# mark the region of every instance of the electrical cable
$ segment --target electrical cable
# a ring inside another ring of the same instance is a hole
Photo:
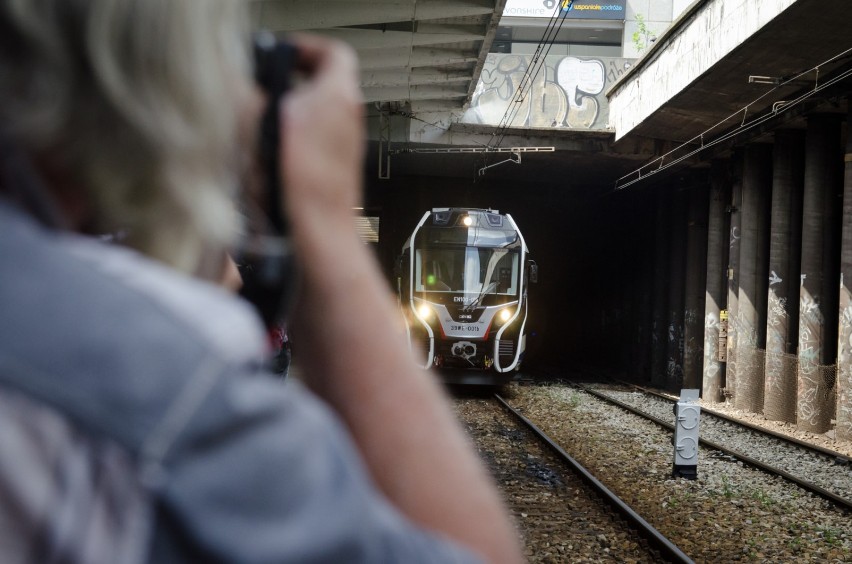
[[[516,88],[515,95],[509,103],[498,125],[486,147],[491,150],[493,141],[499,136],[492,148],[498,149],[505,138],[509,126],[515,119],[520,111],[522,103],[531,89],[543,66],[546,66],[546,59],[562,27],[569,11],[573,8],[574,0],[562,0],[556,4],[556,8],[547,25],[540,41],[529,63]],[[487,152],[483,157],[481,170],[488,168],[488,157]],[[546,47],[546,52],[541,53]]]
[[[564,2],[560,3],[550,20],[530,63],[520,81],[514,101],[508,107],[498,127],[502,135],[496,146],[499,147],[505,135],[505,131],[514,120],[520,110],[520,106],[527,94],[524,89],[530,90],[542,67],[546,65],[546,59],[566,18],[567,12],[572,9],[575,0],[571,0],[563,7]],[[559,26],[555,27],[554,21],[559,19]],[[541,50],[546,46],[546,50],[542,57]],[[565,14],[557,17],[563,10]]]
[[[622,190],[659,172],[667,169],[689,158],[706,149],[719,144],[755,127],[785,112],[824,89],[835,84],[852,75],[852,68],[847,69],[837,76],[821,84],[819,82],[819,72],[821,67],[843,58],[848,58],[852,52],[851,47],[810,68],[784,79],[770,90],[698,135],[682,143],[677,147],[646,164],[616,180],[614,191]],[[747,122],[748,109],[777,90],[793,82],[810,73],[816,73],[813,89],[807,91],[793,100],[776,100],[770,112]],[[741,113],[743,117],[739,126],[705,143],[704,137],[710,132],[729,121]],[[666,159],[687,146],[691,146],[699,143],[697,148],[664,164]],[[658,167],[643,174],[642,170],[651,167],[658,162]],[[637,175],[632,180],[622,183],[625,179]],[[775,105],[784,102],[779,107]]]

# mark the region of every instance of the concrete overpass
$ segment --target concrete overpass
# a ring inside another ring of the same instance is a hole
[[[465,106],[471,104],[502,2],[434,0],[330,3],[266,0],[252,2],[256,24],[275,29],[316,29],[351,40],[368,63],[362,79],[371,110],[373,140],[366,170],[368,204],[381,220],[379,256],[390,276],[394,256],[424,208],[453,205],[497,208],[514,214],[539,262],[543,279],[531,298],[537,333],[531,336],[530,360],[544,364],[590,363],[666,388],[699,387],[708,401],[730,400],[739,407],[816,432],[833,432],[852,441],[852,298],[845,284],[852,279],[852,150],[849,139],[852,48],[847,0],[696,0],[628,71],[607,87],[608,124],[592,132],[560,123],[557,127],[505,127],[503,146],[554,146],[555,152],[523,154],[522,164],[506,164],[479,175],[483,154],[394,153],[389,179],[379,180],[379,138],[404,149],[490,145],[496,128],[463,120]],[[426,45],[429,35],[453,35],[447,26],[462,26],[476,37],[454,37],[440,48]],[[464,59],[443,70],[424,71],[418,60],[434,66],[448,50]],[[405,62],[383,52],[391,40],[408,54]]]
[[[558,149],[555,154],[530,156],[524,161],[530,165],[501,171],[501,175],[547,180],[540,170],[568,172],[585,183],[614,182],[616,174],[627,173],[685,143],[707,142],[767,112],[779,101],[792,100],[815,85],[824,84],[848,65],[848,58],[831,59],[849,46],[846,2],[805,0],[763,0],[752,2],[697,0],[653,45],[643,58],[607,92],[611,102],[610,131],[603,134],[546,128],[509,128],[504,146],[552,145]],[[487,145],[495,128],[460,122],[458,117],[469,104],[497,27],[505,0],[391,0],[317,3],[300,0],[252,0],[253,25],[279,32],[308,31],[336,37],[354,45],[362,61],[362,84],[372,120],[372,137],[378,139],[380,127],[376,103],[390,109],[397,148],[425,142],[427,147]],[[476,157],[444,157],[441,166],[435,167],[435,156],[395,157],[393,174],[470,176]],[[784,112],[783,120],[810,112],[817,99],[826,99],[836,88],[810,97],[807,102]],[[786,80],[784,85],[749,81],[749,76]],[[429,131],[432,122],[447,131]],[[818,66],[819,70],[797,76]],[[405,116],[423,117],[423,122]]]

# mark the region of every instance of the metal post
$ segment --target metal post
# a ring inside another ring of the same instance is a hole
[[[697,479],[697,472],[699,437],[700,407],[698,403],[699,395],[699,389],[682,389],[680,399],[674,406],[675,420],[675,428],[673,438],[674,451],[673,476],[693,479]]]
[[[654,254],[653,289],[653,308],[651,334],[651,384],[660,388],[665,385],[667,340],[668,281],[667,283],[669,255],[668,224],[671,219],[670,200],[670,194],[666,191],[659,191],[655,199],[657,205],[656,214]]]
[[[839,142],[840,129],[838,120],[832,116],[818,115],[809,118],[806,139],[806,153],[803,210],[799,344],[797,426],[800,430],[822,433],[829,430],[833,416],[833,402],[829,401],[829,394],[833,393],[833,382],[827,381],[826,365],[835,362],[836,342],[829,344],[832,331],[827,320],[837,315],[837,309],[827,307],[837,300],[837,287],[833,285],[828,297],[826,286],[830,280],[831,262],[831,205],[836,205],[833,199],[837,179],[834,173],[838,168]]]
[[[383,106],[378,106],[380,119],[379,123],[378,140],[378,178],[384,180],[390,179],[391,141],[390,118],[387,107]]]
[[[638,317],[636,340],[635,363],[642,380],[650,381],[652,370],[651,366],[652,350],[653,303],[648,297],[653,295],[654,287],[654,241],[653,216],[649,213],[643,213],[644,218],[652,217],[650,221],[646,219],[639,234],[640,246],[639,253],[640,263],[639,291],[633,293],[634,304]]]
[[[675,390],[681,388],[683,383],[684,321],[685,287],[685,261],[686,209],[687,193],[683,190],[677,190],[673,195],[673,211],[669,227],[669,236],[671,243],[669,260],[668,281],[669,302],[667,323],[666,378],[666,390]]]
[[[704,178],[699,185],[689,191],[688,218],[686,245],[686,268],[684,324],[684,356],[683,363],[684,375],[683,386],[690,388],[702,388],[702,361],[703,319],[707,260],[706,255],[708,208],[708,187]]]
[[[728,316],[725,385],[724,389],[726,400],[735,393],[738,375],[737,368],[737,336],[735,320],[738,312],[739,278],[740,259],[741,219],[740,209],[742,204],[742,152],[736,151],[733,158],[733,181],[731,195],[731,202],[728,208],[730,215],[729,223],[730,227],[728,262],[727,311]]]
[[[725,208],[730,199],[730,185],[727,173],[727,161],[715,160],[711,164],[708,228],[707,235],[707,256],[704,325],[704,350],[702,396],[705,401],[716,402],[722,401],[721,390],[725,364],[720,353],[720,345],[725,348],[722,352],[726,354],[726,333],[724,343],[720,343],[720,312],[725,306],[726,289],[727,241],[725,236],[728,231]]]
[[[795,423],[796,419],[796,367],[794,354],[798,336],[798,318],[801,227],[801,213],[804,166],[804,132],[792,130],[782,130],[775,133],[775,142],[773,150],[773,174],[768,301],[764,396],[764,414],[767,419]]]
[[[765,334],[765,323],[761,326],[760,320],[765,314],[765,307],[761,313],[761,302],[766,300],[765,269],[760,269],[760,257],[765,255],[761,247],[763,227],[767,222],[762,212],[763,204],[768,200],[765,196],[771,181],[771,146],[766,144],[753,144],[746,147],[743,172],[740,251],[739,262],[740,266],[738,296],[738,311],[736,317],[731,319],[736,324],[737,346],[737,384],[733,403],[737,408],[757,413],[761,412],[763,407],[763,360],[758,353]]]
[[[852,293],[850,289],[852,285],[852,133],[852,105],[847,116],[847,139],[844,158],[844,196],[843,200],[841,265],[839,307],[838,369],[837,376],[837,391],[836,438],[840,440],[852,441]],[[852,102],[849,96],[846,103]]]

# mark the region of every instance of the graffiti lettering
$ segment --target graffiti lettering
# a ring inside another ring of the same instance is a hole
[[[608,120],[608,103],[603,93],[607,84],[615,81],[630,68],[633,59],[607,58],[582,59],[575,57],[547,56],[543,67],[532,77],[529,72],[533,64],[530,56],[498,54],[490,54],[486,60],[469,109],[462,122],[495,125],[589,129],[606,129]],[[518,92],[525,94],[518,100]]]
[[[782,282],[782,278],[779,277],[774,270],[771,270],[771,275],[769,279],[769,285],[771,286],[779,283]]]

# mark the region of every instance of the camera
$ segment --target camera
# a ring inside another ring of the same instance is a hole
[[[253,49],[256,81],[267,97],[267,105],[261,118],[258,143],[258,166],[263,178],[259,194],[249,194],[244,196],[257,199],[256,206],[261,209],[263,225],[249,225],[249,234],[235,257],[243,282],[240,294],[255,307],[267,327],[272,327],[279,323],[287,310],[295,292],[296,278],[296,263],[288,237],[287,219],[283,211],[280,166],[279,101],[291,87],[298,53],[295,47],[276,38],[272,33],[263,31],[255,35]]]
[[[286,220],[281,208],[281,181],[279,163],[280,146],[279,123],[279,99],[291,89],[297,54],[296,47],[279,40],[270,32],[263,31],[254,36],[254,46],[255,80],[267,96],[267,106],[263,114],[259,134],[259,159],[265,178],[264,190],[266,199],[263,203],[272,226],[278,233],[285,235],[287,231]]]

